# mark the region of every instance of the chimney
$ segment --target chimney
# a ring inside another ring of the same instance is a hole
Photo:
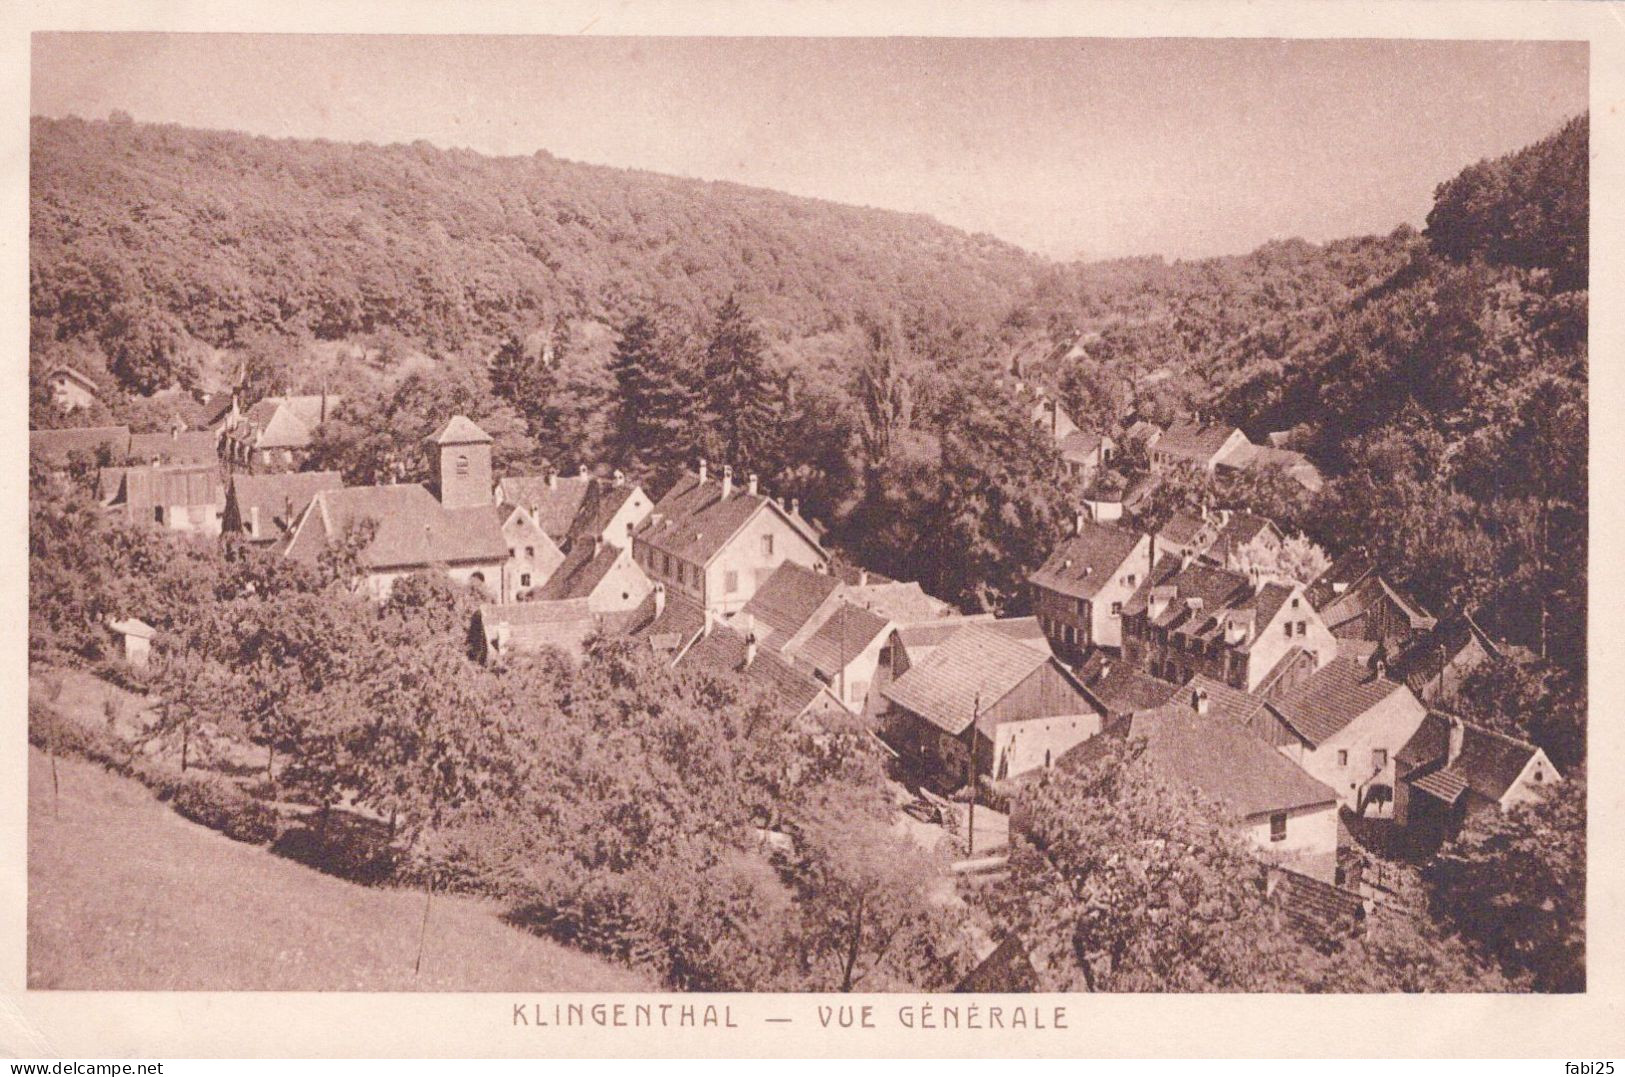
[[[706,459],[699,459],[697,472],[698,476],[698,483],[703,484],[707,481],[708,473],[708,465]]]
[[[578,469],[578,477],[584,480],[589,478],[589,471],[586,463],[581,463]]]
[[[1188,549],[1182,549],[1179,554],[1181,570],[1187,569],[1193,561],[1192,552]]]
[[[557,482],[558,476],[556,471],[550,468],[546,474],[546,482],[548,489],[552,490],[557,488]]]
[[[791,516],[795,516],[799,515],[799,499],[791,497],[789,505],[789,512]]]
[[[258,539],[261,535],[260,514],[260,509],[258,505],[250,506],[249,529],[250,537]]]
[[[1373,674],[1373,680],[1380,680],[1386,675],[1386,660],[1380,653],[1373,655],[1371,666]]]
[[[613,485],[617,488],[622,487],[625,483],[625,472],[617,468],[613,473]]]
[[[1459,758],[1463,750],[1465,735],[1465,728],[1460,719],[1453,716],[1449,719],[1449,729],[1447,747],[1446,766],[1453,765]]]
[[[1103,681],[1108,677],[1113,667],[1113,665],[1110,659],[1106,659],[1102,661],[1098,674],[1096,677],[1096,683]]]
[[[601,552],[603,545],[603,538],[601,534],[595,534],[593,540],[593,556],[596,558]]]
[[[733,470],[731,465],[724,465],[721,489],[721,497],[725,500],[730,496],[733,491]]]
[[[660,583],[656,583],[653,588],[654,617],[658,619],[663,613],[665,609],[666,597],[666,590],[664,584]]]
[[[1075,516],[1075,534],[1081,535],[1085,529],[1086,518],[1086,514],[1082,512],[1078,512]]]
[[[748,669],[753,663],[756,657],[757,651],[757,640],[754,631],[746,635],[745,644],[743,668]]]
[[[867,569],[863,568],[859,568],[857,578],[857,586],[862,587],[867,587],[869,580],[869,574]]]
[[[758,491],[759,479],[758,474],[753,472],[748,474],[747,485],[747,490],[750,496],[758,496]]]
[[[1206,715],[1209,711],[1209,700],[1208,693],[1203,689],[1197,688],[1192,691],[1191,703],[1193,711],[1198,715]]]

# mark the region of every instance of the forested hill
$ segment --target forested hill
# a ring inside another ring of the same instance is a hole
[[[452,351],[569,316],[619,324],[635,310],[664,306],[699,317],[736,290],[762,328],[782,339],[843,328],[864,307],[936,320],[996,325],[1031,287],[1042,260],[990,237],[969,235],[923,216],[846,206],[759,189],[567,162],[545,154],[501,159],[421,144],[380,146],[268,138],[167,126],[34,118],[31,131],[32,295],[36,354],[48,341],[96,344],[122,385],[143,391],[168,382],[169,367],[190,339],[226,349],[260,329],[336,340],[389,329],[434,352]]]

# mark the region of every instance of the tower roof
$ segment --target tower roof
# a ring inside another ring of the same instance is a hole
[[[429,443],[439,445],[472,444],[490,443],[493,439],[476,424],[465,416],[457,415],[447,421],[437,432],[425,440]]]

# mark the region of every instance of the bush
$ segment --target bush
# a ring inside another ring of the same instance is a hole
[[[245,793],[233,781],[214,775],[188,772],[154,774],[153,788],[159,799],[170,803],[176,812],[186,818],[218,831],[235,840],[256,844],[269,844],[277,839],[279,832],[279,818],[275,810]]]
[[[80,757],[99,763],[125,775],[130,773],[133,748],[124,740],[108,729],[84,725],[66,718],[44,702],[30,700],[28,736],[30,744],[53,754]]]

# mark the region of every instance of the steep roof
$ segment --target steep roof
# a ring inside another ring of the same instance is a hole
[[[705,611],[700,605],[681,595],[667,594],[662,612],[632,630],[633,638],[649,643],[652,649],[663,653],[678,651],[703,629],[706,621]],[[650,592],[651,609],[655,598],[655,592]],[[656,588],[663,588],[662,584],[655,584]]]
[[[72,451],[82,451],[92,453],[105,446],[109,451],[112,463],[122,463],[128,452],[131,435],[128,426],[108,426],[29,430],[30,455],[52,462],[64,462]]]
[[[587,599],[622,558],[630,556],[626,549],[607,543],[598,544],[582,541],[576,543],[564,560],[535,595],[538,600]]]
[[[819,672],[832,677],[870,646],[890,625],[889,620],[841,600],[829,617],[795,652],[795,657],[809,663]]]
[[[883,690],[885,698],[955,736],[970,726],[979,706],[985,713],[1029,676],[1054,660],[1031,646],[1012,639],[985,624],[973,623],[965,625]]]
[[[312,561],[327,542],[351,526],[370,519],[378,524],[372,540],[361,555],[362,564],[375,569],[404,568],[472,561],[504,561],[508,555],[501,529],[501,509],[492,505],[447,510],[426,488],[417,483],[386,486],[350,487],[321,491],[315,494],[288,548],[288,555]]]
[[[1211,618],[1216,611],[1247,598],[1251,593],[1251,585],[1245,576],[1194,561],[1184,566],[1178,557],[1166,556],[1158,560],[1155,569],[1124,605],[1124,615],[1137,614],[1147,609],[1153,590],[1164,587],[1173,589],[1173,600],[1156,622],[1164,626],[1183,621],[1191,599],[1198,599],[1206,618]]]
[[[1233,722],[1208,716],[1156,712],[1120,722],[1105,734],[1145,741],[1144,759],[1156,775],[1169,782],[1194,788],[1202,795],[1219,802],[1244,818],[1336,803],[1336,793],[1260,739]],[[1083,766],[1098,759],[1105,746],[1090,740],[1061,756],[1063,766]]]
[[[1153,677],[1128,661],[1109,658],[1097,650],[1088,657],[1078,671],[1079,678],[1089,692],[1105,706],[1109,713],[1115,716],[1126,716],[1137,711],[1157,708],[1172,699],[1178,690],[1172,683]]]
[[[1064,436],[1058,444],[1063,459],[1074,462],[1087,463],[1096,458],[1107,439],[1098,432],[1091,433],[1078,430]]]
[[[323,490],[341,488],[344,484],[338,471],[318,471],[263,474],[236,473],[232,476],[227,499],[236,505],[238,514],[245,528],[249,523],[253,509],[258,509],[264,525],[276,523],[285,528],[291,526],[316,494]]]
[[[1455,761],[1446,766],[1451,716],[1430,710],[1412,737],[1396,755],[1396,765],[1401,768],[1401,778],[1445,803],[1453,803],[1468,789],[1487,799],[1500,801],[1540,749],[1524,741],[1464,722],[1461,753]]]
[[[439,445],[484,444],[492,442],[492,438],[473,421],[460,414],[451,417],[434,433],[425,440],[429,443]]]
[[[1078,524],[1077,533],[1062,540],[1042,565],[1029,579],[1034,586],[1076,598],[1092,599],[1114,579],[1123,565],[1135,551],[1143,536],[1135,532],[1082,519]]]
[[[557,541],[570,535],[574,524],[597,481],[589,476],[504,476],[496,485],[502,501],[523,507],[532,513],[544,532]]]
[[[926,593],[917,582],[888,582],[849,586],[843,592],[844,600],[873,611],[899,624],[921,623],[957,616],[958,611],[950,604]]]
[[[1347,591],[1376,571],[1375,562],[1361,550],[1354,550],[1341,555],[1306,588],[1305,595],[1318,612],[1335,598]]]
[[[792,714],[800,715],[824,693],[823,687],[810,677],[796,670],[782,657],[770,649],[758,645],[753,659],[747,664],[747,639],[730,626],[719,624],[693,643],[677,660],[676,667],[702,669],[719,674],[736,676],[766,692]]]
[[[1204,717],[1210,720],[1228,721],[1239,727],[1247,727],[1266,705],[1265,700],[1202,674],[1197,674],[1180,687],[1161,705],[1151,712],[1164,717]],[[1194,697],[1199,692],[1206,698],[1208,710],[1204,716],[1198,713]]]
[[[558,601],[534,601],[500,604],[483,604],[479,610],[481,629],[488,646],[499,645],[503,653],[532,652],[544,647],[554,647],[569,654],[578,653],[584,640],[599,630],[601,621],[590,609],[584,598]]]
[[[122,634],[140,638],[151,639],[156,635],[156,628],[137,618],[132,617],[116,620],[109,620],[109,625],[113,630]]]
[[[627,503],[642,492],[635,484],[623,482],[618,485],[612,482],[596,481],[592,485],[569,529],[572,536],[587,538],[601,535]],[[614,537],[617,544],[624,545],[625,535],[619,535]]]
[[[1317,747],[1340,732],[1359,717],[1398,692],[1408,692],[1404,685],[1375,674],[1368,663],[1340,654],[1331,660],[1295,690],[1270,705],[1289,727],[1312,747]]]
[[[1425,631],[1437,625],[1436,620],[1412,598],[1392,586],[1381,575],[1373,574],[1365,577],[1356,584],[1331,598],[1320,610],[1323,619],[1328,626],[1334,629],[1363,614],[1387,599],[1405,617],[1412,631]]]
[[[1203,536],[1204,528],[1209,530],[1208,544],[1211,544],[1212,535],[1208,525],[1208,521],[1199,515],[1184,511],[1175,512],[1158,533],[1159,541],[1182,546],[1196,545]]]
[[[827,573],[821,573],[786,560],[761,582],[738,616],[755,625],[760,642],[778,646],[804,628],[831,596],[841,589],[841,581]]]
[[[1440,673],[1442,652],[1444,664],[1453,663],[1469,645],[1476,640],[1485,653],[1493,657],[1500,657],[1500,649],[1477,624],[1469,614],[1459,613],[1438,623],[1432,631],[1416,640],[1392,660],[1391,667],[1395,676],[1417,690]]]
[[[1157,441],[1156,447],[1158,451],[1194,459],[1208,460],[1214,457],[1236,431],[1237,427],[1216,423],[1181,422],[1170,426]]]
[[[118,490],[111,499],[111,503],[128,505],[133,511],[162,506],[223,505],[225,498],[225,487],[218,468],[213,465],[189,465],[152,465],[124,468]]]
[[[1035,992],[1040,986],[1038,976],[1024,947],[1016,936],[1009,935],[953,988],[955,993],[1000,994]]]
[[[1280,534],[1279,528],[1268,518],[1244,512],[1232,512],[1220,530],[1216,544],[1225,546],[1229,549],[1238,549],[1245,546],[1267,532],[1274,532],[1279,538]]]
[[[340,396],[318,394],[264,398],[249,408],[241,421],[237,436],[249,439],[255,449],[304,448],[308,445],[315,429],[325,418],[330,418],[342,401]]]
[[[697,474],[685,473],[657,504],[651,514],[635,534],[639,540],[686,563],[700,565],[708,564],[750,520],[764,510],[780,516],[810,544],[821,550],[818,535],[807,521],[762,494],[750,494],[747,488],[735,484],[728,497],[722,497],[722,481],[710,476],[703,483]]]
[[[1351,935],[1357,931],[1366,918],[1364,902],[1360,894],[1291,870],[1277,867],[1273,869],[1271,897],[1279,904],[1289,925],[1310,943],[1317,943]]]

